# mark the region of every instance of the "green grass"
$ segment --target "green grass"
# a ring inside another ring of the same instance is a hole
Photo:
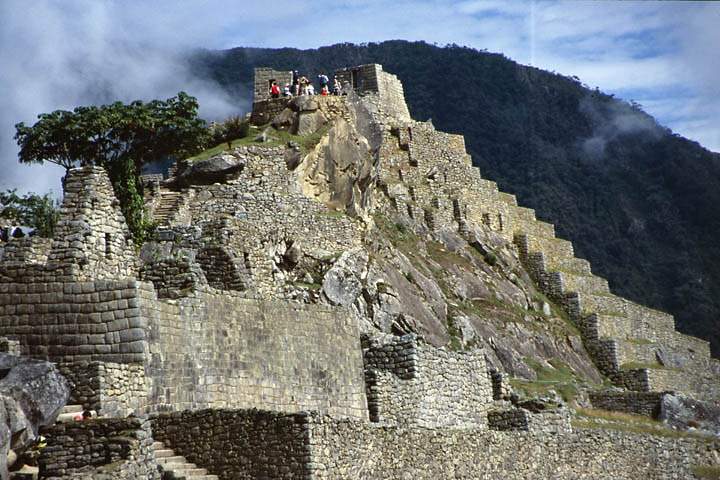
[[[660,422],[651,418],[645,416],[628,413],[589,408],[576,408],[576,416],[573,420],[573,426],[578,428],[601,429],[607,429],[635,433],[652,435],[670,438],[694,438],[709,441],[713,441],[712,437],[693,432],[679,431],[668,428]]]
[[[339,210],[332,210],[328,209],[330,210],[324,210],[320,212],[320,214],[327,217],[336,218],[342,218],[347,216],[346,212]]]
[[[663,425],[661,423],[646,416],[629,413],[590,408],[577,408],[576,411],[577,416],[587,419],[586,421],[599,420],[604,420],[629,424],[640,424],[659,427]]]
[[[720,466],[701,465],[697,465],[692,467],[692,472],[696,477],[700,479],[711,480],[720,480]]]
[[[228,147],[228,143],[223,143],[203,151],[196,155],[187,159],[188,162],[192,162],[204,160],[234,148],[241,146],[253,145],[273,147],[285,146],[291,141],[297,143],[305,154],[313,149],[320,142],[322,138],[330,129],[329,125],[324,126],[316,132],[310,135],[304,136],[293,135],[286,131],[270,129],[269,136],[275,139],[268,142],[256,142],[254,139],[266,129],[268,125],[261,126],[250,126],[247,136],[231,141],[232,147]]]
[[[640,423],[621,423],[602,421],[588,418],[578,419],[572,419],[572,424],[573,428],[584,429],[597,429],[610,430],[655,436],[669,438],[686,438],[702,440],[709,442],[715,441],[710,437],[692,432],[687,432],[674,430],[660,426],[653,426]]]
[[[624,362],[619,368],[623,370],[640,369],[651,369],[670,370],[670,369],[659,364],[654,363],[634,362]]]
[[[441,265],[446,268],[453,266],[459,266],[464,267],[467,269],[473,269],[474,267],[471,260],[457,253],[447,250],[443,244],[435,241],[429,241],[425,243],[429,257]]]
[[[457,351],[463,350],[461,339],[460,340],[461,333],[459,329],[451,317],[447,321],[446,326],[447,332],[450,338],[448,348],[452,350]]]
[[[322,287],[322,285],[318,283],[311,283],[300,281],[296,281],[298,282],[293,282],[293,285],[299,288],[302,288],[310,290],[320,290]]]
[[[535,380],[515,379],[511,379],[510,382],[514,389],[524,392],[529,396],[539,396],[547,394],[550,390],[554,390],[568,403],[574,401],[578,394],[578,379],[574,371],[563,362],[553,358],[549,362],[551,367],[543,365],[531,358],[526,357],[523,361],[536,372],[537,377]]]

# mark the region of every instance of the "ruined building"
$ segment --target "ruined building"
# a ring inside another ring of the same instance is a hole
[[[348,95],[269,99],[268,81],[291,79],[291,73],[257,68],[252,119],[258,130],[225,154],[178,161],[167,178],[146,177],[147,210],[159,227],[145,245],[134,245],[105,172],[97,166],[70,171],[55,239],[32,237],[7,243],[0,257],[0,335],[16,342],[18,354],[53,362],[72,385],[69,403],[99,412],[96,420],[55,425],[47,429],[48,446],[40,456],[40,478],[160,478],[160,473],[188,479],[611,478],[687,478],[720,464],[718,437],[673,431],[657,423],[646,431],[582,417],[574,407],[585,406],[655,417],[670,398],[718,412],[720,362],[711,358],[707,342],[675,332],[673,317],[613,295],[606,280],[594,275],[588,262],[574,256],[572,243],[555,237],[554,227],[537,219],[473,167],[462,136],[436,131],[431,123],[411,120],[399,79],[374,64],[337,71]],[[541,386],[542,371],[572,371],[576,398],[561,400],[556,392],[534,399],[524,389]],[[695,427],[720,423],[716,417],[691,419]]]

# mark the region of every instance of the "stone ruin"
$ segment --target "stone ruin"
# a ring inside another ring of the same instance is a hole
[[[252,121],[302,135],[319,134],[315,145],[250,144],[199,165],[179,161],[167,178],[146,178],[147,210],[158,225],[154,238],[140,246],[134,245],[105,172],[99,167],[74,168],[67,176],[58,232],[52,241],[35,237],[7,244],[0,261],[0,335],[12,342],[14,354],[53,363],[71,385],[68,404],[97,412],[97,419],[46,426],[47,445],[39,460],[39,479],[150,478],[227,479],[478,478],[691,478],[693,465],[717,465],[720,442],[689,437],[655,437],[632,432],[574,428],[568,408],[540,408],[510,400],[502,375],[489,371],[484,350],[455,351],[428,343],[406,317],[395,317],[396,335],[369,327],[358,307],[367,255],[362,246],[372,241],[374,214],[389,214],[428,232],[451,231],[468,238],[479,228],[511,243],[538,287],[561,306],[580,329],[585,347],[600,371],[621,389],[596,393],[592,400],[604,408],[651,415],[671,389],[712,406],[720,400],[719,362],[711,358],[707,342],[675,332],[673,317],[612,295],[605,280],[592,274],[588,261],[574,257],[572,243],[555,237],[555,230],[479,174],[465,150],[464,139],[410,118],[400,81],[376,64],[339,70],[336,75],[354,88],[346,97],[266,98],[267,82],[289,73],[257,68]]]

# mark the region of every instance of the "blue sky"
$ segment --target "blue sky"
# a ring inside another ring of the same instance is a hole
[[[155,0],[151,2],[135,0],[2,0],[0,10],[0,189],[11,187],[40,192],[59,189],[60,172],[49,167],[18,166],[12,126],[19,121],[32,122],[39,112],[116,99],[169,97],[182,88],[199,97],[205,116],[222,116],[238,110],[223,93],[185,69],[177,54],[194,47],[217,48],[247,46],[312,48],[341,42],[370,42],[391,39],[423,40],[441,45],[454,43],[501,53],[521,63],[579,77],[586,84],[638,102],[665,125],[717,152],[720,146],[720,4],[711,2],[575,2],[469,0],[465,1],[431,0],[281,1]],[[96,94],[99,85],[105,94]]]

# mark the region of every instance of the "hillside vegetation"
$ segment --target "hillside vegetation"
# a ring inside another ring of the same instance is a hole
[[[254,66],[296,69],[309,76],[351,65],[376,62],[402,79],[413,119],[431,119],[438,129],[465,134],[468,150],[486,178],[495,179],[503,190],[517,194],[520,203],[536,209],[541,218],[556,225],[559,235],[574,241],[578,255],[591,260],[595,272],[608,278],[615,293],[676,315],[679,330],[711,340],[716,355],[720,350],[720,246],[717,241],[720,224],[720,156],[660,126],[637,105],[632,105],[582,85],[578,80],[518,64],[501,55],[456,46],[438,47],[419,42],[392,41],[362,45],[343,44],[311,50],[238,48],[229,50],[197,52],[190,60],[197,72],[217,82],[240,101],[249,100]]]

